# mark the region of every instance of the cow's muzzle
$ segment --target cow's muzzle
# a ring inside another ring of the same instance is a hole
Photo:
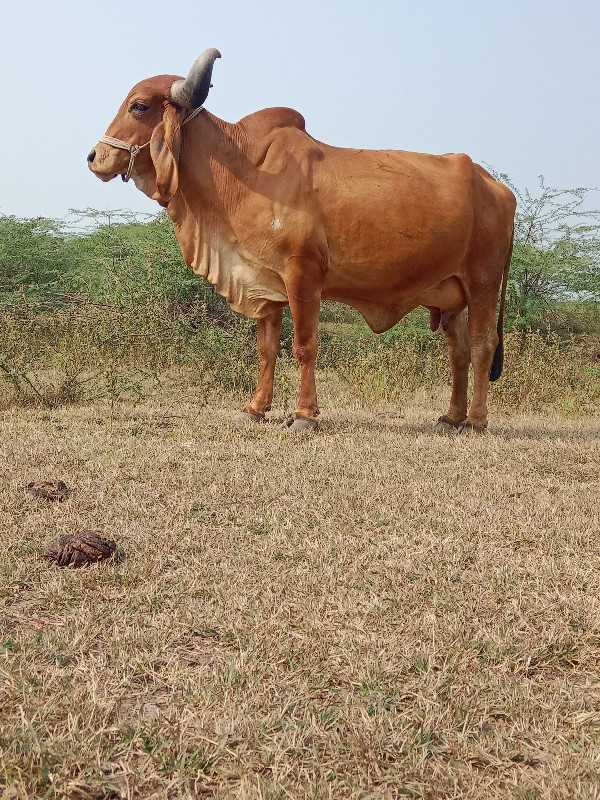
[[[99,141],[110,145],[114,147],[128,151],[130,155],[130,159],[126,173],[122,175],[122,179],[125,183],[130,179],[134,166],[135,158],[141,151],[141,150],[150,145],[150,141],[149,141],[142,145],[136,145],[125,142],[116,138],[105,135]]]

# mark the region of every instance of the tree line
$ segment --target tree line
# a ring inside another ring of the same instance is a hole
[[[87,209],[73,212],[67,219],[0,217],[0,304],[13,308],[24,303],[38,305],[41,311],[64,307],[68,303],[98,303],[122,308],[156,299],[169,315],[178,316],[200,307],[209,317],[221,320],[223,325],[235,325],[235,315],[228,313],[224,302],[205,281],[198,279],[185,265],[169,219],[164,213],[144,218],[122,211],[103,212]],[[551,189],[541,180],[538,192],[520,191],[511,185],[518,198],[514,248],[507,293],[507,327],[521,330],[600,327],[597,313],[600,300],[600,212],[589,210],[591,191],[581,188],[565,190]],[[345,309],[330,310],[330,318],[344,318]]]

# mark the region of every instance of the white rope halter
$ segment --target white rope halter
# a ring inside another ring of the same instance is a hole
[[[126,172],[122,177],[123,182],[127,182],[130,178],[133,170],[135,158],[141,151],[141,150],[149,145],[150,141],[142,145],[136,145],[125,142],[116,138],[105,135],[99,141],[117,148],[127,150],[130,154],[130,158],[128,168]],[[193,119],[204,109],[202,105],[190,113],[183,121],[181,125],[182,127]]]

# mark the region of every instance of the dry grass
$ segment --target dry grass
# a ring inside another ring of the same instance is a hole
[[[0,428],[0,525],[4,554],[0,570],[0,796],[7,798],[330,798],[600,798],[600,598],[599,419],[573,414],[494,416],[486,437],[434,437],[430,425],[443,408],[442,398],[423,397],[401,411],[385,404],[361,409],[335,393],[334,385],[322,388],[325,418],[319,436],[291,438],[274,425],[238,428],[229,421],[239,399],[213,399],[211,408],[195,401],[193,388],[122,407],[110,425],[105,405],[4,411]],[[37,555],[48,540],[85,527],[104,530],[125,547],[126,560],[76,571],[47,566]],[[43,478],[64,478],[76,491],[66,503],[51,506],[21,491],[27,481]]]

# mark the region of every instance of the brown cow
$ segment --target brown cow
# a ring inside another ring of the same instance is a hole
[[[433,330],[441,324],[449,347],[453,389],[449,408],[435,428],[482,431],[486,427],[488,382],[499,377],[502,367],[502,319],[514,224],[515,200],[512,192],[464,154],[431,155],[401,151],[376,151],[336,148],[317,141],[306,132],[303,116],[288,108],[264,109],[231,125],[203,109],[218,51],[211,48],[196,61],[186,79],[165,75],[142,81],[132,88],[102,140],[88,156],[89,168],[105,182],[120,174],[168,210],[187,265],[214,285],[235,311],[258,320],[259,380],[252,398],[242,413],[243,418],[263,422],[272,400],[275,363],[279,349],[283,307],[290,305],[294,331],[294,349],[302,374],[297,410],[287,423],[291,430],[315,429],[318,412],[315,373],[320,300],[336,300],[358,309],[374,332],[386,331],[417,306],[429,308]],[[473,365],[474,393],[467,416],[468,363]],[[498,326],[495,319],[499,290],[501,294]]]

